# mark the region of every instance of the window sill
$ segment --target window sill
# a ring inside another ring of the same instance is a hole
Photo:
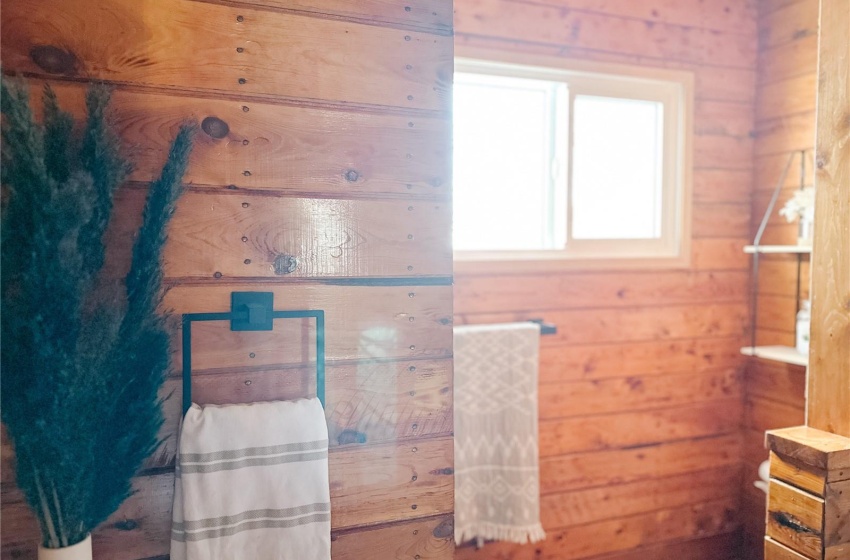
[[[566,257],[562,254],[545,257],[532,253],[525,257],[519,257],[515,254],[497,253],[475,253],[471,254],[454,254],[454,272],[455,276],[468,275],[514,274],[550,273],[584,271],[680,270],[689,268],[691,264],[690,255],[670,257],[658,256],[634,257],[610,257],[598,258]]]

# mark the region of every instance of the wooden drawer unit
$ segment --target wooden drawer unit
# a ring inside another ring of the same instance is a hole
[[[822,498],[775,479],[771,479],[769,485],[766,535],[771,538],[813,559],[819,559],[823,544],[824,522],[824,502]]]
[[[850,440],[842,439],[836,443],[819,439],[817,431],[792,428],[768,433],[768,445],[770,449],[770,475],[766,524],[765,556],[766,560],[850,560],[850,448],[844,447]],[[801,447],[798,440],[805,437],[813,447]]]

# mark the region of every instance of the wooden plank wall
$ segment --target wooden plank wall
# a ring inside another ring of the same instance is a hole
[[[736,539],[741,473],[742,359],[739,353],[748,319],[749,260],[741,250],[750,241],[753,129],[756,80],[756,5],[755,1],[633,0],[626,2],[591,0],[455,0],[456,50],[460,56],[466,46],[489,50],[496,59],[500,53],[531,52],[577,59],[670,68],[694,72],[696,82],[693,259],[689,269],[673,271],[582,271],[542,274],[456,275],[455,313],[457,322],[491,322],[539,317],[558,325],[559,335],[543,339],[540,396],[542,518],[549,538],[530,547],[490,543],[481,549],[461,546],[456,557],[464,560],[713,558],[731,558]]]
[[[761,0],[759,7],[759,51],[757,85],[754,189],[751,231],[756,230],[790,153],[796,150],[813,149],[815,141],[815,106],[817,90],[817,58],[818,0]],[[751,485],[757,478],[758,465],[768,457],[764,444],[764,430],[804,424],[805,368],[753,358],[748,364],[745,376],[744,479],[742,516],[745,529],[745,557],[754,560],[762,559],[765,511],[765,494]],[[794,346],[796,313],[795,285],[797,258],[789,255],[768,255],[762,257],[759,292],[757,334],[758,344]],[[789,224],[774,210],[762,241],[771,244],[794,244],[796,240],[796,224]],[[798,159],[784,184],[777,206],[781,207],[799,185]],[[808,297],[809,277],[809,259],[805,257],[801,268],[803,297]],[[812,184],[814,167],[810,158],[807,162],[806,183]]]
[[[203,121],[186,181],[192,184],[176,213],[166,254],[167,306],[177,313],[228,311],[231,290],[273,290],[277,309],[322,309],[326,310],[333,544],[334,560],[452,558],[452,309],[450,225],[450,93],[453,57],[451,0],[290,0],[229,0],[225,2],[182,0],[12,0],[3,3],[2,60],[4,72],[27,75],[34,88],[49,78],[64,102],[81,112],[85,81],[93,78],[115,84],[115,121],[133,154],[137,167],[117,206],[118,221],[110,236],[114,256],[129,248],[145,190],[181,120]],[[245,402],[312,395],[314,388],[313,326],[297,320],[270,333],[230,333],[228,324],[199,324],[193,332],[194,396],[201,403]],[[165,558],[168,552],[175,438],[181,395],[177,369],[168,384],[166,443],[135,482],[136,493],[94,536],[95,557],[116,560]],[[2,558],[34,559],[37,531],[12,481],[10,448],[4,445],[2,480]],[[115,257],[109,270],[115,275],[126,267],[126,258]]]

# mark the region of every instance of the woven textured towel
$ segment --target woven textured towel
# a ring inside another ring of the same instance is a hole
[[[184,418],[180,436],[173,514],[171,560],[330,560],[330,505],[328,467],[328,436],[324,411],[318,399],[203,407],[193,404]]]
[[[461,326],[454,329],[455,503],[455,539],[458,544],[471,539],[489,539],[525,543],[545,539],[545,534],[540,523],[537,389],[540,327],[532,322],[514,324]]]

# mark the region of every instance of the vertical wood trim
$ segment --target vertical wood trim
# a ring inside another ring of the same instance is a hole
[[[850,0],[820,0],[819,82],[817,116],[817,130],[816,223],[812,261],[812,322],[810,362],[807,384],[807,425],[850,438]]]

